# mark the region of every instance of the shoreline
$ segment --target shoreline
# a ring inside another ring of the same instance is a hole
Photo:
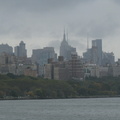
[[[61,98],[46,98],[32,97],[12,97],[0,98],[0,101],[5,100],[43,100],[56,99],[82,99],[95,98],[117,98],[115,97],[119,98],[120,96],[120,95],[113,95],[115,96],[111,95],[105,95],[101,96],[81,96],[75,97]]]

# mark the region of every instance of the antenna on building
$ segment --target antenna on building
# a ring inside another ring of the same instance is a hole
[[[87,51],[89,48],[89,37],[87,32]]]
[[[66,40],[65,30],[65,26],[64,29],[63,40]]]
[[[67,31],[67,43],[68,41],[68,29]]]

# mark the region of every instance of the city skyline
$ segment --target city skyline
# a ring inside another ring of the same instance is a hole
[[[72,53],[77,53],[79,56],[84,58],[84,53],[85,53],[94,47],[99,49],[100,48],[96,45],[100,45],[101,47],[102,48],[103,44],[102,46],[102,39],[100,39],[92,40],[91,43],[92,44],[91,47],[87,47],[86,51],[82,53],[82,54],[81,56],[77,50],[76,52],[76,47],[73,48],[69,43],[68,45],[68,41],[65,36],[66,36],[65,32],[63,35],[63,40],[61,41],[61,45],[63,46],[60,46],[58,54],[55,50],[57,56],[63,56],[67,61],[66,56],[69,56],[68,58],[70,58],[70,55]],[[14,54],[15,56],[20,57],[20,56],[23,57],[32,57],[34,50],[41,50],[47,48],[51,48],[55,49],[55,48],[50,46],[46,46],[42,48],[34,49],[31,48],[32,54],[30,56],[27,54],[26,43],[23,42],[25,41],[20,41],[19,45],[15,46],[11,46],[8,44],[7,43],[5,44],[1,43],[3,44],[0,44],[1,54],[5,52],[6,53],[10,54]],[[105,52],[107,51],[102,51],[102,49],[101,50],[101,54],[104,54],[104,52],[107,53]],[[110,51],[112,52],[107,52],[114,55],[114,52]],[[62,55],[61,53],[61,49],[63,53]],[[89,46],[88,43],[87,41],[87,46]],[[20,53],[21,52],[23,53]],[[66,53],[67,52],[69,53]],[[63,55],[64,54],[66,55]],[[101,56],[102,58],[102,55]]]
[[[8,1],[10,0],[0,0],[0,13],[1,17],[0,24],[0,44],[4,44],[8,43],[11,46],[16,46],[22,39],[26,43],[26,47],[28,51],[28,56],[31,56],[32,52],[32,49],[38,49],[47,46],[55,47],[55,52],[59,53],[60,44],[62,40],[64,25],[66,29],[67,27],[69,42],[69,44],[77,48],[77,51],[81,57],[82,53],[86,51],[87,45],[87,35],[90,42],[95,39],[103,39],[103,51],[111,52],[113,51],[116,57],[116,61],[120,57],[119,52],[119,44],[120,34],[119,36],[120,28],[119,14],[120,12],[120,2],[117,0],[107,0],[103,1],[99,0],[64,0],[58,1],[60,0],[50,0],[52,1],[46,0],[25,0],[18,1],[14,0]]]

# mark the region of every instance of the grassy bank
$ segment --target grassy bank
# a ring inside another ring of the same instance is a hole
[[[0,98],[1,100],[6,99],[43,99],[62,98],[80,98],[99,97],[112,97],[114,96],[119,97],[120,93],[120,79],[119,77],[115,78],[111,77],[97,78],[89,78],[84,81],[71,80],[67,81],[54,80],[50,80],[41,78],[37,78],[22,76],[17,76],[10,74],[6,75],[0,75]]]

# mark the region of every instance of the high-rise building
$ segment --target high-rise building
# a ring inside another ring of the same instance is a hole
[[[57,62],[51,62],[45,65],[44,68],[45,72],[45,76],[44,77],[49,79],[62,80],[69,80],[73,79],[80,80],[84,79],[84,77],[83,64],[81,62],[80,57],[76,54],[72,54],[71,57],[71,59],[67,61],[64,61],[61,55],[60,57],[59,57]]]
[[[96,53],[95,57],[96,55],[95,59],[97,60],[97,64],[100,65],[102,65],[102,39],[95,39],[97,40],[92,40],[92,48],[96,48],[93,50],[96,50],[92,52],[96,52]]]
[[[40,76],[44,75],[44,65],[48,63],[48,59],[52,58],[55,62],[57,60],[57,56],[55,52],[53,47],[46,47],[42,49],[34,49],[32,53],[32,60],[34,63],[38,63],[39,65],[39,75],[42,75]]]
[[[27,57],[27,51],[25,47],[25,44],[22,40],[19,44],[19,46],[17,46],[14,48],[14,52],[15,56],[20,57]]]
[[[13,54],[13,48],[7,44],[1,44],[0,47],[0,54],[4,53],[2,52],[9,54]]]
[[[26,57],[27,56],[26,53],[25,44],[22,40],[19,44],[19,56],[22,57]]]
[[[83,57],[86,63],[96,64],[97,65],[101,66],[102,64],[102,53],[103,55],[102,48],[102,39],[95,39],[97,40],[92,40],[92,48],[87,49],[87,51],[83,53]]]
[[[15,46],[17,47],[14,47],[14,52],[15,56],[19,57],[19,46]]]
[[[71,56],[71,60],[69,61],[71,76],[72,74],[72,79],[79,79],[80,80],[81,78],[81,81],[84,77],[83,65],[81,61],[79,56],[76,54],[72,54]]]
[[[63,41],[61,42],[60,51],[60,56],[63,56],[65,60],[70,60],[71,59],[71,55],[72,53],[76,53],[76,48],[71,47],[68,43],[66,39],[66,37],[65,32],[63,36]]]

